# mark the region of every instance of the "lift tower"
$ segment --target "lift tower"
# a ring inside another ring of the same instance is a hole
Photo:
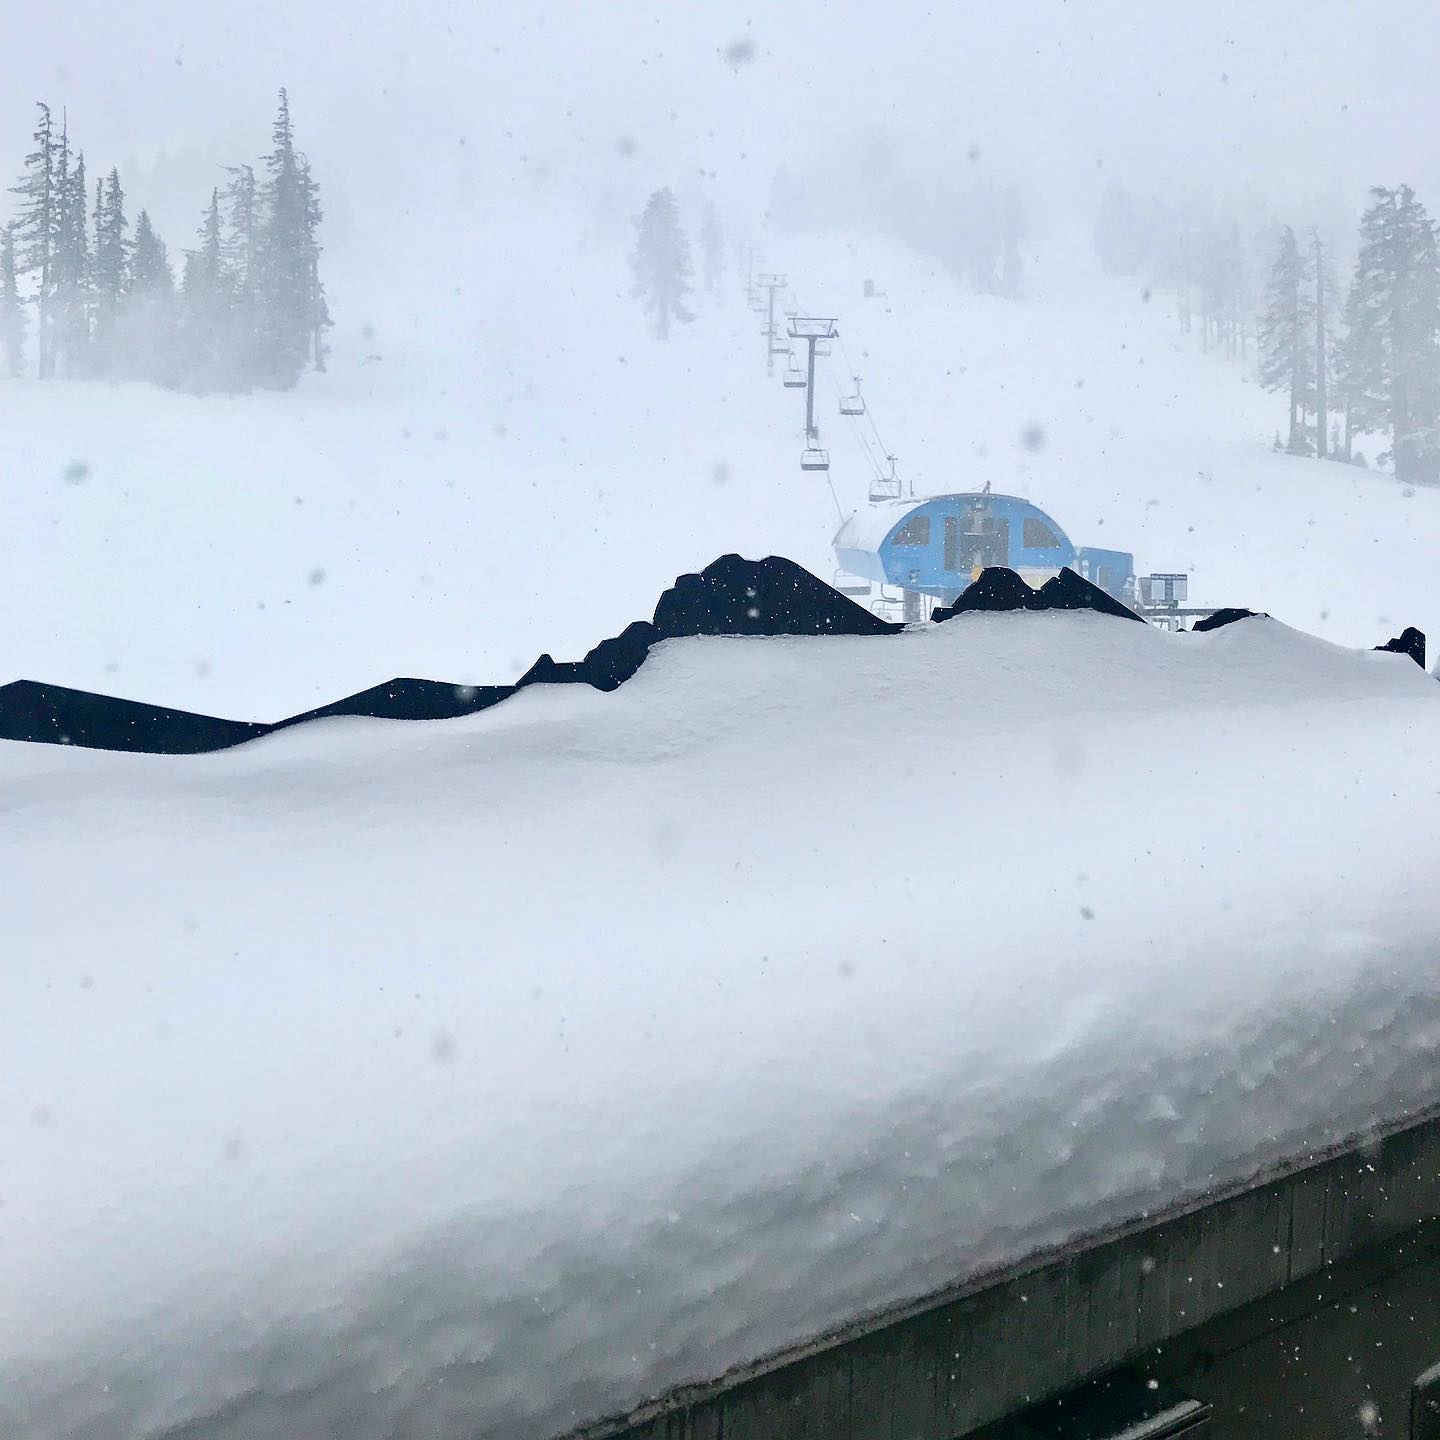
[[[767,325],[764,331],[767,345],[766,374],[773,373],[774,356],[781,347],[777,345],[776,317],[775,312],[776,294],[787,287],[788,279],[785,275],[774,273],[761,273],[754,278],[755,291],[763,290],[768,292],[767,311]]]
[[[831,340],[837,335],[835,318],[797,317],[790,320],[789,334],[792,339],[804,339],[808,347],[806,430],[807,441],[815,439],[819,434],[814,421],[815,363],[817,344]]]

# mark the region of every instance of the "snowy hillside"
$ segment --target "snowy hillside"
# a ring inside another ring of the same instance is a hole
[[[383,312],[358,314],[339,291],[336,374],[307,377],[298,393],[201,400],[132,387],[21,382],[0,387],[0,682],[21,676],[244,718],[274,719],[402,673],[472,683],[511,681],[539,650],[572,656],[641,613],[672,577],[725,551],[788,554],[828,578],[837,507],[823,478],[798,471],[802,399],[762,373],[763,343],[736,280],[666,347],[645,334],[619,250],[580,250],[564,229],[536,222],[504,233],[477,228],[472,240],[490,272],[544,277],[544,284],[468,289],[445,316],[394,293]],[[1055,241],[1030,260],[1026,299],[972,298],[939,268],[889,242],[800,239],[771,240],[761,263],[784,265],[804,306],[836,315],[882,436],[918,493],[992,484],[1030,496],[1082,543],[1134,549],[1140,569],[1192,570],[1192,595],[1203,603],[1245,603],[1347,644],[1374,644],[1409,622],[1440,632],[1439,493],[1407,494],[1386,477],[1269,454],[1279,406],[1222,361],[1192,352],[1160,310]],[[868,466],[834,407],[850,377],[839,354],[821,380],[821,420],[841,506],[864,504]],[[861,298],[868,277],[886,298]]]
[[[193,1420],[213,1440],[537,1438],[1095,1225],[1125,1218],[1438,1101],[1440,688],[1404,657],[1342,650],[1264,619],[1179,638],[1101,615],[967,615],[921,632],[878,638],[667,640],[617,693],[537,685],[481,716],[433,725],[326,721],[218,755],[181,759],[14,745],[0,749],[6,913],[4,1204],[0,1208],[0,1431],[34,1438],[162,1435]]]

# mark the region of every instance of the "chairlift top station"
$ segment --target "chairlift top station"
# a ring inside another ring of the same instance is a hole
[[[1133,554],[1114,550],[1075,546],[1055,520],[1027,499],[986,490],[874,502],[846,519],[833,539],[837,563],[844,572],[877,584],[893,586],[949,604],[988,566],[1004,566],[1015,571],[1035,587],[1070,567],[1122,602],[1134,605],[1137,598]]]
[[[843,520],[833,542],[838,569],[834,583],[845,595],[866,599],[877,614],[897,610],[908,620],[923,620],[928,603],[950,604],[987,566],[1009,567],[1036,588],[1068,567],[1141,615],[1167,627],[1182,628],[1185,619],[1210,613],[1187,606],[1187,576],[1176,574],[1137,577],[1131,552],[1075,545],[1053,518],[1025,498],[983,490],[904,498],[894,459],[881,438],[844,345],[836,318],[805,313],[793,296],[781,301],[791,283],[783,273],[752,275],[749,304],[768,315],[765,328],[767,372],[783,356],[782,386],[805,391],[804,447],[800,459],[801,471],[828,475],[832,456],[821,440],[816,414],[816,361],[840,347],[850,385],[837,384],[839,416],[848,421],[871,468],[867,507],[845,518],[838,495],[830,487]],[[873,432],[873,445],[862,429]]]
[[[1075,545],[1052,517],[1027,499],[985,489],[903,499],[894,461],[875,430],[873,447],[859,429],[861,416],[874,428],[873,418],[853,372],[848,388],[839,388],[839,415],[850,421],[872,468],[867,507],[844,518],[832,542],[839,570],[834,583],[842,592],[860,598],[880,587],[880,599],[870,601],[873,611],[899,607],[907,619],[923,619],[926,600],[948,605],[987,567],[1005,566],[1036,588],[1068,567],[1119,601],[1163,625],[1179,627],[1185,618],[1210,613],[1187,607],[1187,576],[1176,574],[1137,577],[1132,553],[1106,548]],[[765,274],[752,282],[751,305],[767,311],[767,366],[778,353],[787,359],[781,384],[806,391],[805,444],[799,465],[803,471],[825,473],[830,470],[830,451],[822,446],[815,414],[815,360],[831,353],[832,341],[844,346],[835,318],[805,315],[795,303],[784,305],[785,335],[776,321],[776,297],[790,282],[781,274]],[[803,367],[794,347],[799,343],[807,349]],[[876,447],[889,463],[888,474],[877,459]]]

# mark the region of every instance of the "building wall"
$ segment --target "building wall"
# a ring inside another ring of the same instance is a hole
[[[1319,1440],[1373,1436],[1394,1440],[1409,1436],[1411,1389],[1421,1373],[1440,1362],[1440,1225],[1430,1223],[1387,1245],[1208,1326],[1156,1354],[1156,1371],[1182,1390],[1214,1405],[1213,1419],[1201,1433],[1205,1440],[1256,1440],[1267,1435]]]
[[[1208,1436],[1405,1436],[1400,1419],[1413,1378],[1440,1358],[1440,1248],[1427,1237],[1440,1226],[1440,1120],[1429,1118],[1265,1180],[1030,1261],[832,1335],[576,1433],[590,1440],[947,1440],[979,1433],[998,1434],[1022,1410],[1126,1363],[1160,1376],[1217,1405]],[[1361,1423],[1367,1401],[1377,1407],[1385,1428],[1368,1432]]]

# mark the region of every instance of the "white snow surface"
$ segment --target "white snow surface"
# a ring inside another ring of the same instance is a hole
[[[0,1029],[0,1433],[35,1440],[176,1435],[217,1440],[542,1438],[1072,1236],[1192,1196],[1440,1101],[1440,686],[1405,658],[1343,649],[1263,619],[1184,637],[1088,614],[976,615],[894,638],[671,640],[617,693],[535,686],[490,712],[452,722],[325,721],[213,756],[168,759],[13,744],[0,749],[0,870],[6,885]]]

